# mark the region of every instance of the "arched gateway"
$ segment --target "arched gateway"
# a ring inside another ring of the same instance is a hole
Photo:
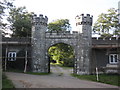
[[[49,62],[48,55],[47,51],[49,47],[55,44],[60,43],[64,43],[69,45],[73,47],[74,49],[75,56],[74,63],[74,73],[79,74],[90,74],[91,72],[91,58],[90,60],[91,54],[91,47],[92,43],[91,42],[92,40],[91,35],[92,17],[88,13],[85,17],[84,14],[80,14],[82,15],[76,16],[76,23],[77,29],[76,31],[72,31],[72,33],[68,32],[57,33],[53,32],[50,33],[46,32],[47,28],[48,17],[47,19],[46,15],[44,18],[43,15],[39,15],[39,17],[38,18],[35,14],[33,18],[32,35],[32,68],[33,72],[49,72]]]

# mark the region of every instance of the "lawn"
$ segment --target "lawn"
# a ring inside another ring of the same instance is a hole
[[[5,88],[15,88],[11,80],[8,79],[5,75],[6,74],[2,74],[2,86],[3,90]]]
[[[119,75],[113,74],[115,75],[107,74],[103,74],[99,75],[99,81],[96,80],[96,75],[80,75],[72,74],[72,76],[76,77],[83,80],[88,80],[98,82],[109,84],[113,85],[120,86],[120,75]]]

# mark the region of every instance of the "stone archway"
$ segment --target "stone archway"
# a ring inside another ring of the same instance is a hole
[[[47,33],[46,41],[47,42],[46,45],[45,45],[46,47],[45,47],[45,50],[46,50],[46,56],[45,55],[47,61],[50,61],[48,60],[48,54],[47,51],[49,47],[50,47],[56,44],[58,44],[58,43],[62,43],[69,45],[73,48],[74,51],[74,54],[75,54],[74,62],[76,62],[77,59],[77,55],[79,55],[77,54],[77,41],[76,38],[71,39],[71,38],[65,37],[64,36],[60,38],[55,37],[55,33],[54,33],[54,38],[53,37],[51,37],[52,35],[49,34],[48,36],[48,33]],[[76,69],[75,67],[73,67],[74,69],[73,71],[75,72]],[[77,66],[77,65],[74,65],[74,66]],[[57,33],[56,34],[58,36]],[[49,63],[48,63],[49,66]],[[76,64],[76,63],[73,63]],[[50,36],[49,36],[50,35]],[[51,38],[50,37],[51,37]],[[48,67],[49,68],[49,67]]]
[[[46,52],[47,52],[46,56],[46,60],[49,62],[48,67],[49,70],[47,71],[50,72],[50,66],[51,68],[50,62],[51,64],[50,60],[51,58],[54,62],[55,60],[54,65],[56,62],[57,66],[59,64],[60,66],[60,62],[62,62],[61,65],[66,65],[70,67],[74,67],[75,54],[75,50],[74,49],[71,45],[64,43],[56,43],[52,45],[49,46],[51,47],[48,47]],[[54,54],[55,49],[57,52],[58,48],[58,45],[60,47],[59,50],[60,52],[57,54],[59,55],[58,58],[57,55]],[[51,49],[52,48],[53,52],[52,50],[52,54],[49,53]],[[65,52],[61,54],[61,51]],[[67,59],[65,55],[69,56],[67,57]],[[61,59],[60,61],[60,57],[62,57]],[[56,61],[56,56],[57,57],[57,59]],[[62,49],[61,47],[62,45]],[[65,61],[66,60],[68,61]]]
[[[36,15],[33,17],[32,36],[32,41],[31,39],[32,45],[32,71],[35,72],[49,72],[49,64],[47,50],[49,47],[57,43],[65,43],[72,46],[74,48],[75,54],[74,72],[74,73],[79,74],[90,74],[91,72],[90,68],[91,69],[90,65],[91,61],[91,48],[92,44],[91,42],[92,40],[91,36],[91,32],[92,18],[88,13],[86,17],[83,14],[79,16],[76,16],[76,26],[78,27],[78,31],[73,31],[72,33],[68,32],[57,33],[53,32],[49,33],[50,32],[46,32],[47,28],[47,24],[48,18],[45,16],[44,18],[41,14],[38,18]]]

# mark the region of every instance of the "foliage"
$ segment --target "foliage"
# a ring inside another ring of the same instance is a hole
[[[7,16],[7,11],[9,11],[9,9],[14,7],[13,2],[12,1],[14,0],[8,0],[10,1],[6,0],[2,0],[4,1],[0,1],[0,28],[2,32],[2,36],[6,36],[4,35],[6,34],[4,30],[6,29],[7,24],[2,21],[4,16]]]
[[[7,24],[6,23],[2,23],[1,21],[0,27],[2,32],[2,37],[6,37],[4,36],[8,33],[6,33],[7,28]]]
[[[5,7],[5,5],[4,7],[5,2],[0,1],[0,22],[2,18],[2,16],[3,16],[5,12],[4,13]],[[0,25],[1,25],[1,24],[0,23]]]
[[[102,37],[109,37],[116,36],[120,35],[120,31],[118,21],[118,17],[117,10],[115,8],[111,8],[107,10],[109,11],[107,13],[103,13],[99,15],[97,20],[94,25],[93,30],[94,32],[98,32]]]
[[[12,0],[10,1],[12,2],[5,0],[1,1],[0,2],[0,22],[2,18],[2,16],[6,15],[5,14],[5,10],[7,9],[11,9],[9,8],[13,7],[13,5]]]
[[[51,61],[55,60],[57,64],[62,64],[64,66],[73,66],[74,52],[72,47],[68,45],[63,43],[60,43],[55,45],[51,47],[50,47],[48,51],[50,58]]]
[[[98,82],[109,84],[113,85],[120,86],[120,83],[119,85],[120,81],[119,80],[120,76],[116,74],[110,75],[112,74],[100,74],[99,77],[99,81]],[[71,75],[80,79],[85,80],[96,81],[97,83],[96,76],[97,75],[81,75],[73,74]]]
[[[8,79],[5,74],[2,74],[2,88],[15,88],[11,80]]]
[[[32,25],[31,22],[31,18],[33,14],[34,13],[28,13],[26,9],[26,7],[21,7],[17,8],[14,8],[10,9],[8,20],[11,24],[11,29],[13,32],[13,36],[16,37],[25,37],[29,36],[30,38],[31,34],[31,29]]]
[[[51,32],[55,32],[53,31],[58,32],[65,31],[69,31],[71,27],[70,26],[69,20],[67,19],[60,19],[56,20],[48,24],[48,31]]]

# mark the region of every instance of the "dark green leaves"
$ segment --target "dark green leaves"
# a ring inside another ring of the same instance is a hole
[[[28,13],[25,7],[20,7],[18,8],[12,8],[10,11],[9,15],[8,20],[11,24],[11,29],[13,32],[13,36],[16,37],[28,37],[26,36],[30,37],[31,35],[31,28],[32,26],[31,21],[31,17],[33,13]]]

